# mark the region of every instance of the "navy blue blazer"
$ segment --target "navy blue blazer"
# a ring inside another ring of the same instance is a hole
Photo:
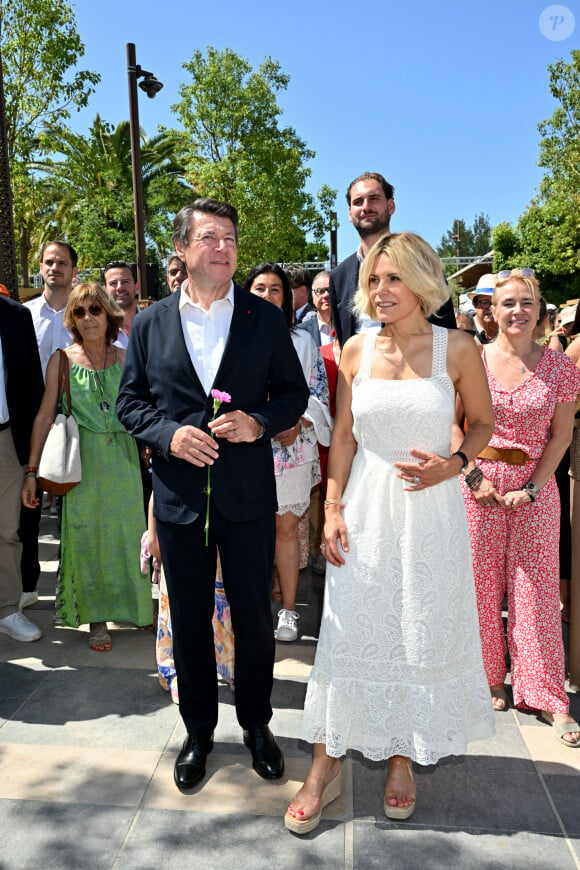
[[[10,419],[10,427],[19,462],[24,465],[29,461],[30,441],[33,422],[39,408],[44,391],[44,383],[37,342],[32,317],[29,310],[19,303],[0,296],[0,333],[5,374],[6,395]]]
[[[331,272],[329,286],[333,323],[341,347],[355,333],[356,319],[352,311],[352,305],[359,281],[360,262],[356,252],[343,261]],[[452,300],[448,299],[436,313],[428,318],[429,322],[450,329],[456,329],[456,324]]]
[[[283,313],[278,307],[234,285],[234,310],[229,334],[213,387],[231,394],[232,404],[223,405],[219,413],[240,409],[256,417],[264,427],[264,435],[253,443],[232,444],[223,439],[219,440],[219,457],[211,467],[212,498],[218,510],[229,521],[240,523],[273,513],[278,509],[270,438],[296,423],[306,408],[309,392]],[[206,508],[207,467],[200,468],[170,455],[169,446],[174,433],[182,425],[191,425],[206,431],[213,416],[213,400],[205,392],[192,363],[184,339],[179,309],[180,292],[176,292],[143,311],[133,324],[117,402],[117,413],[122,423],[131,434],[151,447],[156,517],[162,521],[180,524],[193,522]]]

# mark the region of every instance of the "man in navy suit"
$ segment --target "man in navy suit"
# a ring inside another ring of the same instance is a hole
[[[390,230],[390,220],[395,211],[394,188],[380,173],[365,172],[350,183],[347,190],[346,197],[349,207],[349,218],[359,235],[360,243],[358,250],[342,262],[332,271],[330,279],[330,293],[333,321],[338,339],[341,346],[355,333],[371,328],[374,324],[356,318],[352,310],[352,302],[358,286],[360,266],[369,250],[375,242]],[[429,318],[430,321],[447,328],[456,328],[453,303],[449,300],[436,314]]]
[[[42,371],[32,316],[25,307],[9,299],[0,298],[0,632],[17,641],[30,642],[41,637],[42,631],[18,610],[22,590],[21,567],[20,563],[22,547],[18,535],[24,466],[29,456],[32,426],[42,398],[44,388]]]
[[[269,595],[273,568],[276,495],[270,438],[294,425],[307,406],[308,389],[281,310],[235,285],[232,280],[237,264],[238,220],[234,207],[205,197],[182,209],[175,218],[173,242],[188,274],[180,290],[141,313],[133,327],[117,404],[118,415],[130,433],[151,447],[155,514],[171,609],[175,662],[179,688],[180,710],[189,734],[175,763],[175,781],[179,789],[187,791],[203,778],[219,710],[212,622],[217,548],[235,636],[235,701],[237,715],[257,773],[270,780],[283,775],[283,757],[267,725],[272,715],[270,696],[273,683],[274,639]],[[214,421],[212,388],[229,394],[231,402],[222,404]],[[207,538],[205,533],[208,482],[211,489]]]

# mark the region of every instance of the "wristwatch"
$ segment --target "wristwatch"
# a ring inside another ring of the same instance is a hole
[[[538,486],[534,483],[530,481],[522,487],[522,491],[526,492],[530,498],[532,503],[533,503],[539,494],[540,490]]]
[[[465,453],[459,450],[450,455],[452,456],[450,457],[457,456],[461,459],[462,463],[461,471],[464,475],[466,472],[466,470],[469,464],[469,461]]]

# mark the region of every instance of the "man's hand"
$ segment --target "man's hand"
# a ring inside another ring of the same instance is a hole
[[[223,438],[234,443],[251,442],[255,441],[261,433],[262,428],[256,419],[240,410],[236,410],[220,415],[216,420],[209,423],[209,427],[216,438]]]
[[[203,467],[212,464],[219,454],[219,446],[210,435],[193,426],[187,425],[177,429],[172,438],[169,447],[170,454],[199,467]]]

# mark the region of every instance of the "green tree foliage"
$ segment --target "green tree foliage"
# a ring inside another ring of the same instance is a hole
[[[441,238],[437,251],[440,257],[456,257],[458,246],[460,256],[467,257],[473,257],[482,256],[491,250],[491,227],[488,214],[480,213],[475,218],[472,226],[468,225],[465,220],[459,219],[455,221],[452,229],[447,231]],[[459,245],[456,237],[459,236]]]
[[[220,51],[210,47],[205,55],[198,49],[184,67],[191,76],[191,82],[180,86],[180,101],[171,108],[177,114],[186,132],[178,135],[186,151],[187,179],[199,196],[211,196],[232,203],[239,211],[241,239],[239,271],[242,275],[256,262],[270,259],[287,262],[301,261],[311,256],[315,249],[322,253],[321,244],[328,226],[327,205],[337,193],[325,187],[321,191],[320,208],[304,188],[311,171],[306,164],[315,156],[293,128],[279,126],[281,111],[276,96],[288,87],[289,77],[283,73],[277,61],[267,56],[255,72],[246,60],[230,49]],[[306,239],[310,235],[314,238],[314,245]]]
[[[69,117],[73,108],[80,109],[86,106],[89,98],[100,78],[96,72],[73,69],[84,54],[84,47],[76,28],[76,20],[72,7],[63,0],[0,0],[0,50],[2,57],[6,111],[7,138],[14,205],[15,226],[22,284],[28,284],[28,261],[37,223],[42,217],[44,200],[41,195],[42,189],[28,173],[27,165],[33,154],[37,134],[44,122],[61,123]]]
[[[0,0],[0,46],[3,63],[9,157],[27,159],[31,153],[33,141],[41,125],[48,120],[55,123],[68,118],[72,107],[79,109],[86,106],[89,98],[100,78],[97,73],[90,71],[71,71],[84,54],[84,46],[77,32],[75,15],[71,6],[62,0]]]
[[[99,266],[112,259],[124,258],[132,262],[135,256],[134,210],[133,202],[130,133],[129,123],[125,121],[114,127],[106,123],[97,115],[87,135],[78,134],[63,126],[47,126],[39,139],[38,148],[41,155],[47,155],[30,165],[42,180],[51,205],[46,208],[39,243],[56,236],[69,238],[79,252],[81,266]],[[141,133],[142,175],[148,250],[151,259],[162,260],[171,248],[169,216],[191,199],[192,193],[183,180],[183,168],[176,156],[176,140],[162,133],[150,139]]]
[[[519,219],[514,230],[503,225],[494,230],[495,269],[520,265],[534,268],[540,279],[542,291],[548,300],[557,303],[580,296],[580,50],[572,50],[570,62],[559,60],[548,67],[550,92],[558,104],[551,118],[539,123],[538,128],[541,135],[539,165],[547,169],[537,194]]]

